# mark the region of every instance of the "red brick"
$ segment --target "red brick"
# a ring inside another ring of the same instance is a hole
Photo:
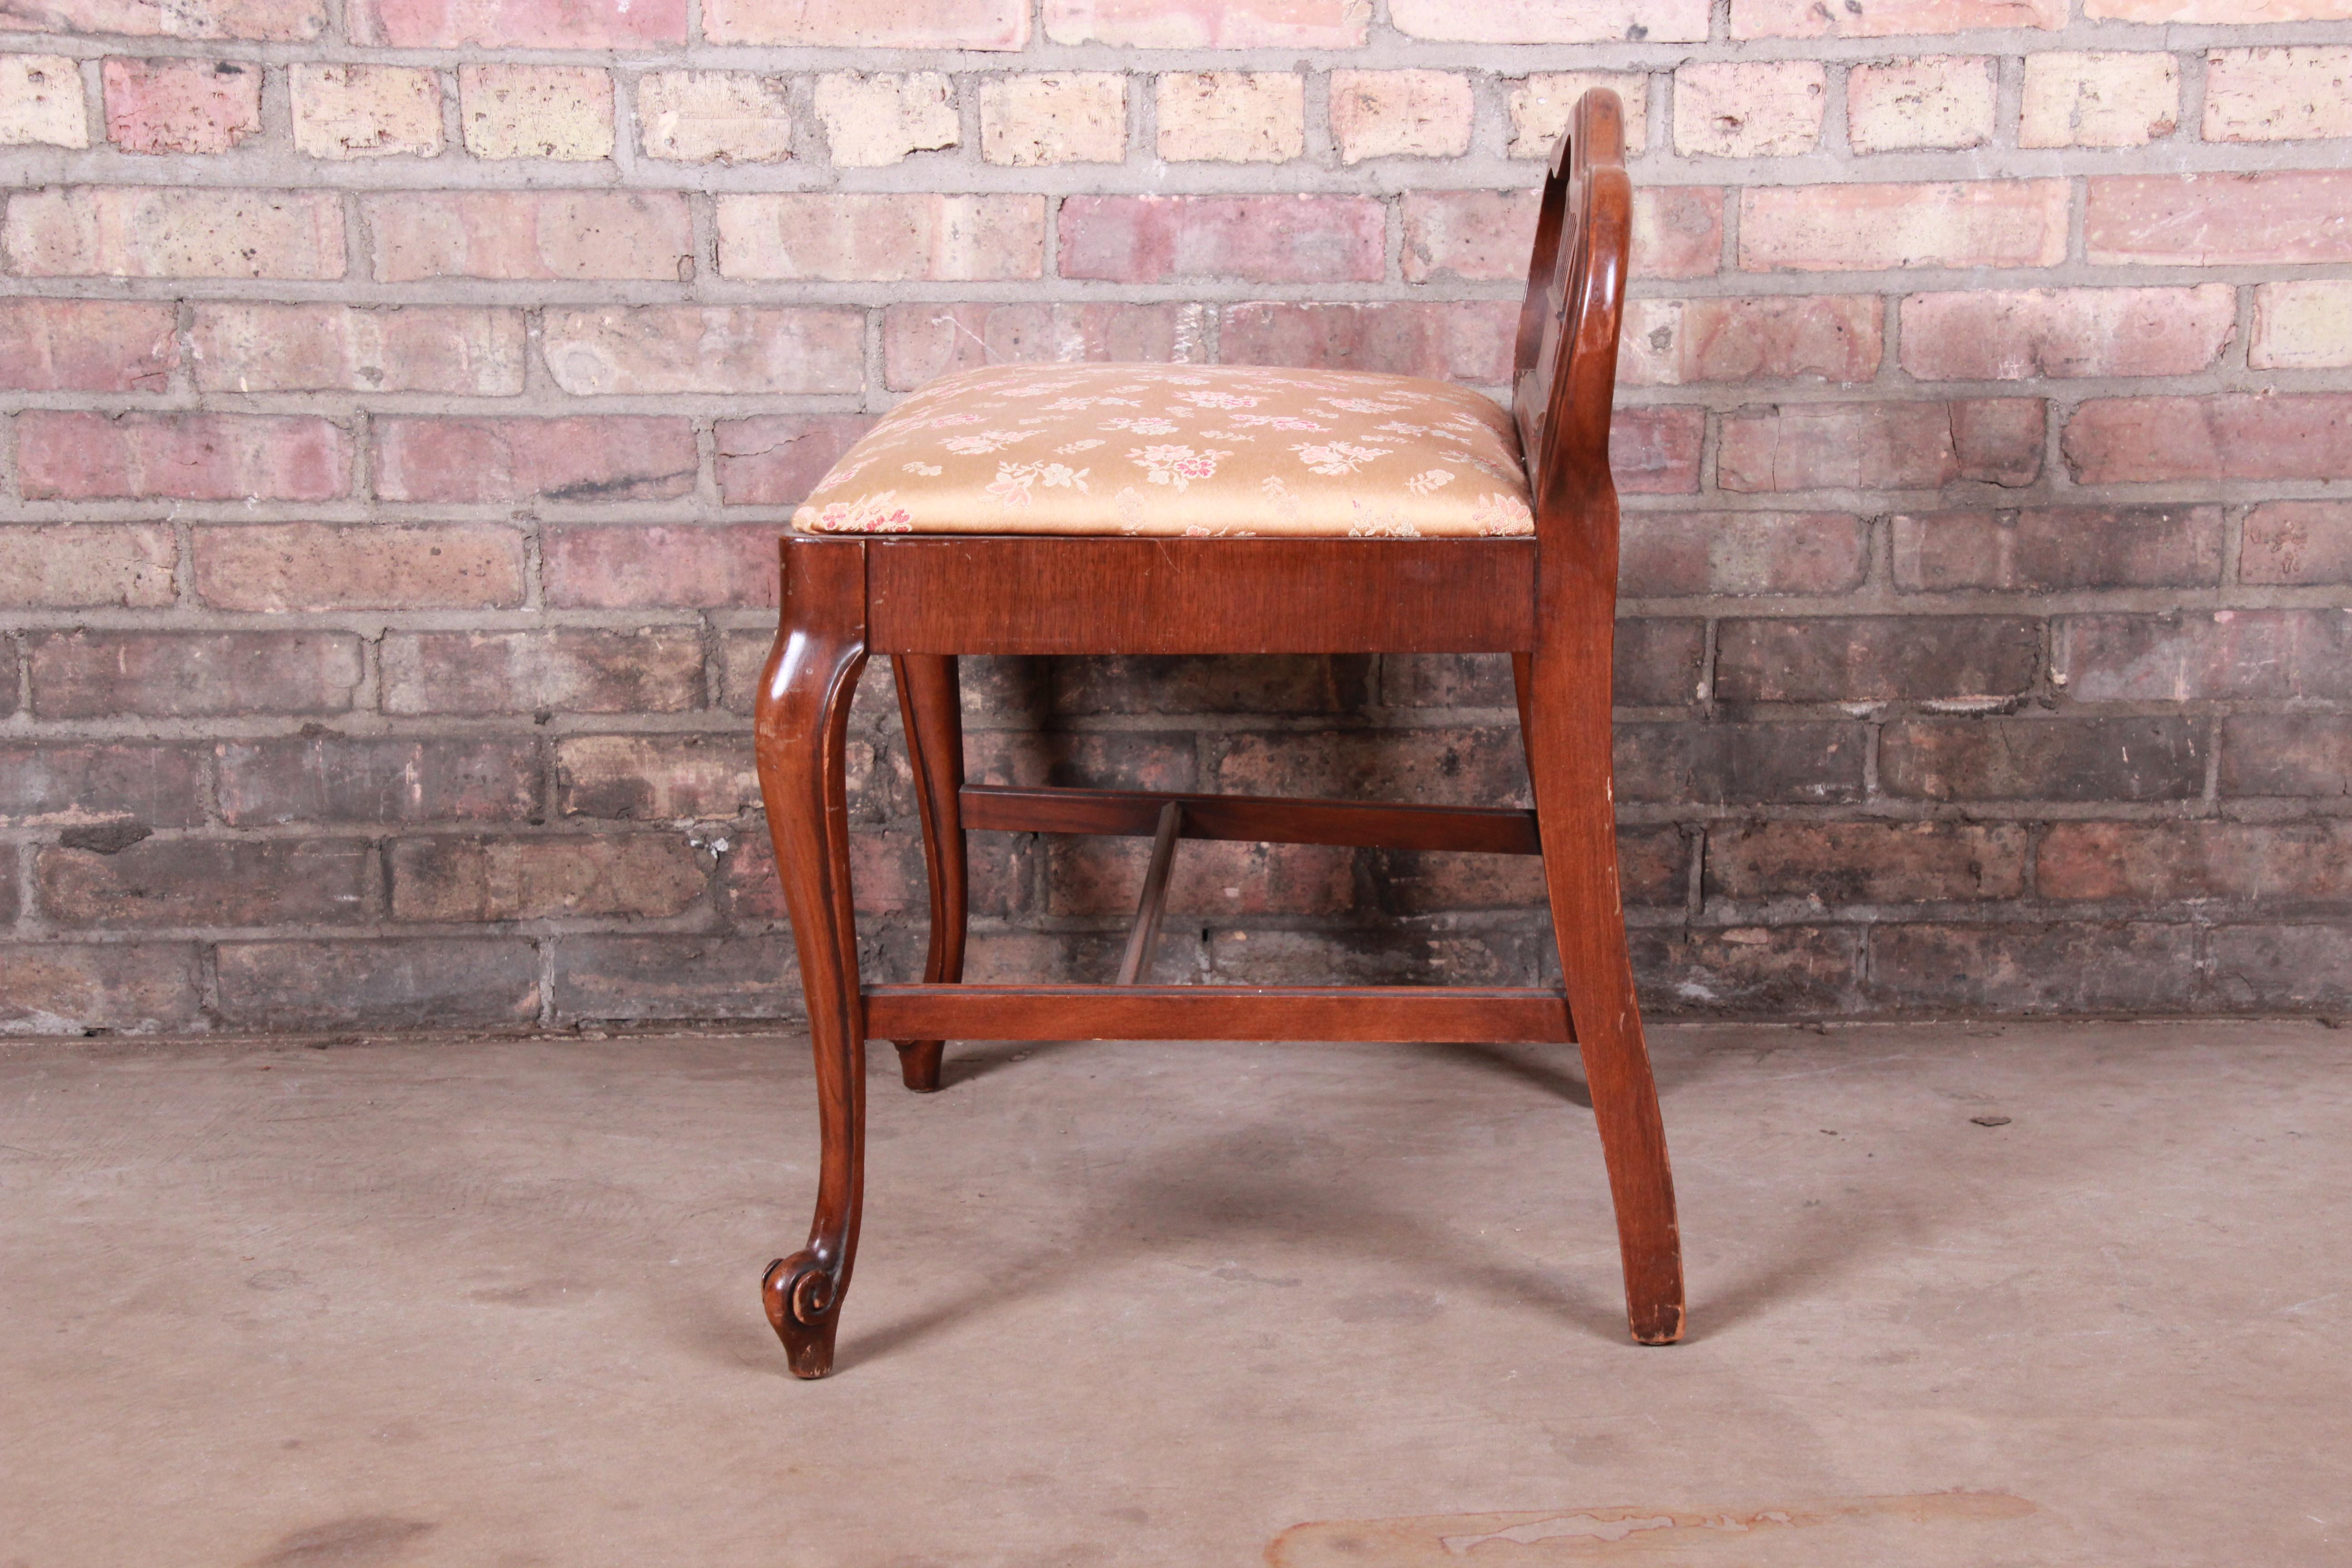
[[[155,942],[83,944],[20,942],[0,944],[0,1035],[78,1035],[97,1030],[138,1034],[199,1028],[203,1019],[197,949],[194,944]]]
[[[1755,1016],[1783,1022],[1791,1018],[1835,1015],[1853,1010],[1864,928],[1784,926],[1715,930],[1638,929],[1629,933],[1632,962],[1643,1011],[1657,1016]]]
[[[2174,822],[2170,823],[2062,822],[2050,826],[2038,852],[2036,881],[2038,894],[2048,899],[2168,901],[2220,899],[2260,899],[2271,900],[2341,900],[2352,897],[2352,821],[2308,823]]]
[[[0,389],[38,391],[162,393],[167,389],[172,371],[179,361],[174,310],[170,304],[20,297],[0,300]]]
[[[1838,512],[1636,512],[1624,514],[1621,526],[1620,592],[1631,597],[1711,595],[1832,595],[1848,593],[1862,585],[1869,564],[1869,526],[1865,519]]]
[[[1705,894],[1708,899],[1749,900],[1796,899],[1828,904],[1874,904],[2021,898],[2025,890],[2026,828],[2020,825],[1949,822],[1775,821],[1741,825],[1717,825],[1708,830],[1705,858]]]
[[[1137,283],[1225,277],[1261,282],[1379,281],[1384,274],[1384,221],[1381,204],[1370,198],[1340,195],[1224,196],[1075,195],[1063,201],[1059,218],[1061,277]]]
[[[93,607],[159,608],[174,603],[177,543],[169,524],[71,523],[46,525],[0,525],[0,605],[58,608]]]
[[[531,191],[371,194],[361,198],[362,214],[371,234],[373,274],[378,282],[403,282],[449,277],[520,280],[689,280],[697,251],[685,197],[659,192]]]
[[[1961,479],[2011,487],[2030,484],[2041,472],[2043,429],[2042,404],[2037,398],[1796,405],[1724,417],[1717,465],[1720,488],[1742,493],[1821,489],[1936,489]]]
[[[2192,799],[2202,792],[2207,753],[2205,723],[2177,717],[2066,720],[1979,717],[1901,720],[1886,726],[1881,737],[1880,785],[1891,796],[1932,800],[2150,801]]]
[[[2253,507],[2244,519],[2239,573],[2241,582],[2266,584],[2352,584],[2352,501],[2272,501]]]
[[[644,821],[731,819],[759,806],[761,798],[748,736],[601,735],[567,738],[557,744],[558,808],[563,816]],[[863,777],[852,779],[851,794],[859,794]],[[870,751],[864,769],[852,771],[870,774]]]
[[[1735,38],[1844,37],[1874,37],[1910,34],[1937,35],[1984,28],[2056,30],[2065,26],[2068,16],[2067,0],[1869,0],[1868,5],[1833,5],[1819,0],[1732,0],[1731,36]]]
[[[2233,714],[2223,720],[2219,781],[2220,793],[2226,796],[2352,796],[2352,715],[2304,712],[2281,714]]]
[[[76,826],[128,818],[159,827],[189,826],[204,820],[200,784],[203,769],[199,752],[187,746],[149,742],[45,740],[0,745],[0,822],[14,826]]]
[[[1869,929],[1869,989],[1874,999],[1886,1007],[1937,1014],[2087,1014],[2185,1010],[2194,997],[2197,983],[2196,931],[2187,924],[2067,925],[1993,925],[1884,924]]]
[[[358,737],[329,734],[219,742],[215,747],[222,819],[235,826],[277,826],[293,823],[400,823],[474,820],[520,820],[535,814],[540,772],[532,742],[503,738]]]
[[[2164,587],[2214,586],[2220,580],[2224,518],[2219,506],[2049,508],[1896,515],[1892,521],[1894,577],[1898,588],[1931,592],[1969,590],[2045,592],[2143,586]]]
[[[1789,804],[1828,805],[1855,802],[1863,798],[1865,730],[1859,722],[1801,721],[1784,723],[1716,722],[1627,723],[1617,726],[1613,753],[1614,791],[1617,801],[1699,805]]]
[[[803,1011],[796,958],[790,937],[781,934],[730,933],[726,935],[567,936],[554,942],[553,1012],[559,1023],[668,1019],[798,1018]]]
[[[630,608],[657,605],[768,607],[776,605],[779,586],[778,527],[772,523],[731,526],[592,526],[551,528],[541,531],[542,575],[549,605],[562,607]]]
[[[716,426],[716,480],[726,505],[796,505],[874,422],[872,416],[781,415],[738,420],[720,420]]]
[[[1234,793],[1405,800],[1433,805],[1528,805],[1525,756],[1516,726],[1365,732],[1332,731],[1300,733],[1234,735],[1214,765],[1209,786]]]
[[[1167,909],[1181,918],[1230,918],[1258,915],[1330,915],[1354,905],[1354,850],[1318,846],[1198,841],[1183,844],[1171,871]],[[1056,916],[1131,916],[1151,850],[1149,839],[1086,837],[1052,838],[1046,848],[1047,912]]]
[[[686,419],[646,416],[550,418],[379,418],[374,425],[376,489],[384,500],[446,502],[488,502],[533,499],[583,503],[668,499],[691,493],[698,463],[692,426]]]
[[[1176,733],[1053,731],[1035,733],[982,731],[967,732],[967,766],[970,782],[982,784],[1181,791],[1199,789],[1197,736],[1190,731]]]
[[[2238,1009],[2269,1011],[2352,1007],[2352,945],[2346,944],[2340,920],[2314,924],[2250,924],[2217,928],[2208,941],[2214,992],[2223,1005]]]
[[[198,58],[137,59],[116,58],[104,60],[102,73],[108,140],[125,152],[135,153],[218,153],[260,131],[263,69],[257,63]]]
[[[2075,481],[2085,484],[2231,479],[2339,479],[2352,477],[2352,394],[2274,395],[2267,392],[2197,397],[2175,396],[2100,399],[2084,403],[2065,425],[2062,446]]]
[[[486,396],[518,395],[524,386],[525,329],[521,311],[422,306],[364,310],[331,304],[257,304],[203,302],[196,305],[191,339],[195,383],[201,390],[232,392],[341,390],[368,393],[420,392]]]
[[[2068,181],[2042,179],[1923,184],[1868,184],[1752,187],[1741,192],[1739,267],[1749,271],[1836,271],[1926,268],[2053,267],[2065,257],[2069,201]]]
[[[1150,977],[1160,983],[1181,978],[1189,969],[1206,970],[1217,984],[1255,985],[1427,984],[1502,985],[1519,983],[1542,963],[1549,942],[1535,931],[1509,928],[1434,932],[1379,926],[1323,931],[1272,929],[1208,930],[1206,962],[1175,933],[1164,933]],[[1088,963],[1089,979],[1108,965]]]
[[[26,499],[329,500],[348,494],[351,483],[352,441],[348,431],[324,419],[298,416],[27,411],[16,416],[20,485]]]
[[[1214,49],[1272,48],[1353,48],[1366,44],[1370,6],[1368,0],[1045,0],[1044,25],[1047,38],[1055,44],[1074,45],[1091,43],[1148,48]]]
[[[1370,883],[1384,915],[1445,915],[1487,910],[1540,910],[1548,908],[1548,890],[1538,858],[1381,851],[1370,854]],[[1654,859],[1643,855],[1662,833],[1673,841],[1681,859],[1674,889],[1663,902],[1681,903],[1686,895],[1688,847],[1677,830],[1670,826],[1661,829],[1632,829],[1637,847],[1621,850],[1621,862],[1638,861],[1622,875],[1625,900],[1632,904],[1661,903],[1652,884],[1660,879]],[[1643,879],[1640,889],[1633,885],[1636,874]]]
[[[2352,607],[2306,610],[2219,610],[2154,616],[2114,614],[2069,616],[2058,622],[2054,642],[2056,667],[2076,700],[2184,701],[2203,699],[2338,699],[2352,697]]]
[[[1041,671],[1043,690],[1024,690],[1025,706],[1042,700],[1046,710],[1057,715],[1076,716],[1108,713],[1180,713],[1214,716],[1239,713],[1307,714],[1353,712],[1369,699],[1370,659],[1367,656],[1223,655],[1216,656],[1121,656],[1055,661]]]
[[[1643,299],[1629,302],[1624,319],[1619,373],[1621,384],[1640,385],[1806,378],[1845,384],[1867,382],[1875,377],[1881,359],[1885,303],[1879,296],[1770,296],[1682,300]]]
[[[341,199],[333,192],[272,192],[207,188],[53,186],[16,194],[9,199],[0,243],[14,271],[25,277],[341,279],[346,270]]]
[[[322,714],[349,710],[362,674],[360,640],[341,632],[249,632],[204,633],[78,631],[31,635],[32,710],[40,718],[249,716],[261,713]]]
[[[382,651],[383,710],[394,714],[530,712],[543,710],[576,712],[651,712],[688,710],[698,705],[702,682],[700,638],[692,627],[625,630],[565,628],[539,632],[394,632],[386,635]]]
[[[520,1027],[536,1022],[540,1012],[539,958],[534,942],[520,938],[377,940],[226,942],[220,945],[217,959],[220,1016],[226,1024],[251,1028],[312,1030],[357,1025],[391,1028]]]
[[[1618,619],[1615,627],[1615,667],[1613,672],[1613,700],[1621,706],[1682,707],[1696,701],[1704,663],[1705,622],[1691,620],[1672,620],[1641,617]]]
[[[1693,406],[1665,405],[1617,409],[1611,424],[1609,455],[1615,483],[1622,492],[1638,494],[1695,493],[1699,488],[1699,468],[1705,427],[1705,410]]]
[[[856,828],[851,834],[851,879],[856,906],[861,916],[928,911],[928,892],[919,831],[910,826],[898,829]],[[735,922],[786,920],[788,916],[768,834],[756,824],[738,836],[730,834],[711,843],[720,853],[719,886],[729,918]],[[1024,907],[1028,885],[1033,882],[1040,839],[1024,836],[978,835],[969,841],[969,907],[974,916],[1008,915]]]
[[[1043,196],[1025,195],[941,195],[920,193],[791,193],[724,195],[716,198],[719,272],[730,279],[797,281],[1020,280],[1038,279],[1044,270],[1045,210]]]
[[[1261,302],[1225,306],[1219,340],[1221,363],[1350,369],[1497,384],[1509,382],[1518,307],[1510,301],[1416,302],[1370,301],[1360,303]]]
[[[1414,282],[1456,279],[1466,280],[1523,280],[1528,275],[1538,192],[1525,190],[1411,190],[1402,196],[1403,277]],[[1714,187],[1643,187],[1635,189],[1632,244],[1633,276],[1638,279],[1709,277],[1718,270],[1722,247],[1723,192]]]
[[[347,20],[354,43],[378,47],[445,49],[472,46],[487,48],[626,49],[664,43],[683,45],[687,40],[687,0],[353,0]]]
[[[2094,265],[2131,264],[2169,266],[2339,264],[2352,260],[2352,171],[2310,170],[2250,174],[2095,176],[2089,179],[2085,222],[2085,258]]]
[[[1910,375],[1925,380],[2018,380],[2057,377],[2187,374],[2210,366],[2236,336],[2236,289],[2226,283],[2178,288],[1970,291],[1912,295],[1902,305],[1902,363]]]
[[[571,395],[778,394],[856,393],[864,390],[864,312],[854,309],[647,308],[548,310],[542,325],[542,352],[556,384]]]
[[[398,921],[458,922],[593,917],[665,918],[681,914],[703,898],[709,877],[699,851],[681,835],[634,833],[404,838],[392,845],[389,865],[391,916]]]
[[[2231,26],[2298,21],[2352,19],[2352,5],[2344,0],[2085,0],[2084,15],[2087,19],[2115,19],[2136,23]]]
[[[1030,39],[1030,9],[1027,0],[965,0],[943,6],[935,0],[801,0],[786,7],[762,0],[709,0],[702,17],[706,39],[710,43],[850,48],[1018,50]]]
[[[1447,0],[1391,0],[1391,19],[1396,29],[1409,37],[1449,41],[1502,44],[1555,44],[1637,42],[1663,43],[1703,41],[1708,35],[1709,6],[1706,0],[1483,0],[1473,5]]]
[[[35,866],[37,898],[49,921],[61,927],[118,930],[352,922],[362,919],[373,858],[371,845],[357,839],[229,841],[150,837],[109,854],[56,846],[40,850]]]
[[[343,527],[303,523],[198,527],[194,532],[194,574],[197,597],[215,608],[261,612],[315,611],[348,608],[488,608],[517,606],[524,596],[524,539],[520,531],[499,523],[406,524]]]
[[[891,305],[885,310],[882,331],[885,384],[892,390],[912,390],[938,376],[991,364],[1095,362],[1196,362],[1205,358],[1209,306],[1195,304],[1133,304],[1108,302],[1080,304],[942,302]]]
[[[1726,701],[1843,702],[1909,699],[1970,699],[2020,694],[2032,686],[2041,668],[2041,624],[2022,616],[1853,616],[1722,621],[1717,631],[1716,693]]]
[[[323,0],[43,0],[42,4],[11,11],[9,26],[27,31],[201,39],[236,38],[271,41],[305,41],[321,37],[329,23]]]

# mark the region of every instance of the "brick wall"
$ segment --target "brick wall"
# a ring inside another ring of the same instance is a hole
[[[1637,957],[1659,1012],[2154,1012],[2352,1007],[2352,0],[0,0],[0,1027],[22,1031],[541,1023],[788,1015],[795,1003],[745,736],[751,683],[772,619],[772,536],[814,478],[875,414],[933,374],[994,358],[1121,357],[1331,364],[1501,382],[1540,158],[1583,85],[1614,85],[1629,104],[1639,231],[1617,448],[1627,511],[1618,772]],[[972,771],[985,778],[1505,800],[1524,795],[1506,668],[1486,658],[981,663],[971,669]],[[1235,979],[1531,979],[1549,962],[1528,863],[1195,845],[1181,858],[1162,972]],[[1090,974],[1106,967],[1140,868],[1138,844],[979,839],[977,975]],[[879,671],[861,700],[854,790],[872,965],[904,974],[919,945],[920,873],[904,752]]]

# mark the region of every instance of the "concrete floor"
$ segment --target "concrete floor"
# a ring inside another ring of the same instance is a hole
[[[802,1044],[759,1037],[381,1043],[23,1044],[0,1064],[0,1563],[16,1568],[489,1565],[1421,1568],[1436,1564],[2293,1565],[2352,1562],[2352,1033],[2283,1023],[1657,1030],[1692,1280],[1692,1338],[1667,1351],[1627,1342],[1595,1133],[1559,1055],[1534,1049],[1177,1045],[961,1047],[940,1096],[906,1096],[877,1061],[866,1235],[832,1380],[793,1383],[757,1308],[758,1272],[803,1233],[816,1141]]]

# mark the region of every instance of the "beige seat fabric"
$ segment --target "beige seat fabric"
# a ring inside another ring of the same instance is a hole
[[[986,368],[938,380],[898,406],[846,453],[793,516],[795,530],[828,533],[949,532],[1210,536],[1452,537],[1529,534],[1533,524],[1513,421],[1487,397],[1442,383],[1397,375],[1270,368],[1117,363]]]

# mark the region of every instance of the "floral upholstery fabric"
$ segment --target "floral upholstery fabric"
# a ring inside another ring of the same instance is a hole
[[[1113,363],[990,367],[934,381],[894,410],[845,454],[793,516],[795,530],[828,533],[952,532],[1213,536],[1451,537],[1529,534],[1533,525],[1514,422],[1487,397],[1439,382],[1389,374],[1246,367]]]

